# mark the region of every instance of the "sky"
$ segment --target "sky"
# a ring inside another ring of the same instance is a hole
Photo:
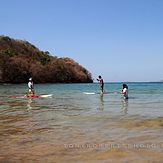
[[[0,0],[0,35],[8,36],[15,39],[26,40],[33,44],[41,50],[50,52],[50,54],[60,57],[70,57],[83,66],[92,74],[93,79],[96,79],[98,75],[101,75],[106,82],[122,82],[133,81],[138,82],[145,81],[159,81],[163,79],[163,0]]]

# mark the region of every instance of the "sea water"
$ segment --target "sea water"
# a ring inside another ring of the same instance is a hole
[[[125,101],[120,93],[122,89],[122,83],[105,83],[104,88],[106,92],[103,97],[100,94],[100,87],[98,83],[91,84],[35,84],[35,90],[37,94],[53,94],[52,98],[44,98],[32,99],[22,98],[27,91],[27,84],[10,84],[0,85],[0,162],[87,162],[133,162],[137,159],[137,162],[146,162],[153,161],[162,162],[163,158],[162,154],[163,150],[163,83],[127,83],[129,88],[129,99]]]

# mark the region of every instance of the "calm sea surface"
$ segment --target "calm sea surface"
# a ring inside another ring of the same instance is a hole
[[[125,101],[120,93],[122,87],[122,83],[105,83],[105,91],[108,93],[101,97],[99,93],[99,84],[41,84],[35,85],[36,94],[53,94],[52,98],[32,99],[21,98],[27,91],[27,84],[7,85],[0,85],[0,162],[66,162],[80,162],[78,163],[89,162],[93,163],[100,162],[144,162],[163,162],[163,83],[128,83],[129,89],[129,99]],[[94,92],[97,94],[85,94],[85,92],[90,93]],[[14,95],[19,98],[13,98]]]

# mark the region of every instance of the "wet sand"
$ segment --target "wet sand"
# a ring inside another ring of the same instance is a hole
[[[5,116],[1,114],[0,119],[1,124],[0,129],[0,162],[136,162],[154,162],[162,162],[163,158],[162,151],[163,153],[163,132],[162,128],[163,124],[163,118],[146,119],[146,118],[139,120],[135,117],[131,117],[127,119],[123,118],[119,119],[116,116],[109,119],[107,115],[100,118],[99,115],[89,116],[77,117],[73,116],[69,117],[65,117],[65,122],[60,122],[56,124],[50,123],[44,120],[39,122],[30,114],[26,115],[7,115]]]

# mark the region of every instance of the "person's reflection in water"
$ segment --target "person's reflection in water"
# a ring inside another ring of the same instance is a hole
[[[104,110],[104,102],[103,98],[105,97],[101,96],[100,97],[100,104],[98,109],[100,110]]]
[[[31,110],[33,108],[31,107],[32,99],[30,97],[28,100],[27,106],[27,110]]]
[[[27,109],[28,111],[35,110],[40,110],[39,108],[35,108],[37,107],[33,104],[36,104],[36,101],[34,99],[30,98],[28,98]]]
[[[122,99],[121,103],[122,101],[122,109],[125,114],[129,113],[128,112],[128,99]]]

